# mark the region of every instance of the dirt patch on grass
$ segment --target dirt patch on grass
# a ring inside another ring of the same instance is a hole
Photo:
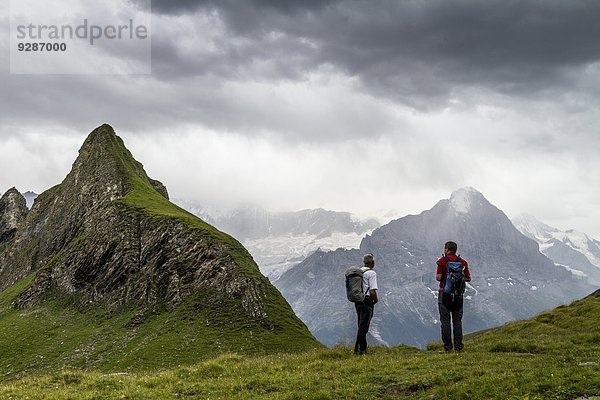
[[[403,385],[391,385],[386,388],[382,391],[382,395],[393,398],[403,397],[410,396],[416,393],[425,391],[430,389],[434,386],[432,384],[416,383],[417,384]]]

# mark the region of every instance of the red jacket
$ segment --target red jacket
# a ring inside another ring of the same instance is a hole
[[[439,291],[443,291],[445,285],[447,273],[447,267],[445,258],[441,257],[437,262],[437,270],[436,274],[440,274],[442,275],[439,287]],[[460,258],[461,262],[464,266],[465,279],[468,283],[471,279],[471,277],[467,262],[464,258]],[[450,253],[445,256],[448,260],[453,261],[457,261],[459,257]]]

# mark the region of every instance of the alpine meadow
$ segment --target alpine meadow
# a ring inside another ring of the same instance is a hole
[[[0,6],[0,400],[392,400],[600,400],[600,1],[586,0],[1,0]]]

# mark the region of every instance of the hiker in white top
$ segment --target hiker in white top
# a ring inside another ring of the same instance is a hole
[[[365,254],[363,258],[364,267],[361,269],[364,271],[363,276],[363,288],[365,292],[365,299],[361,302],[355,302],[355,308],[357,313],[358,323],[358,328],[356,341],[354,350],[354,354],[359,355],[365,354],[367,350],[367,342],[366,337],[369,330],[370,322],[373,315],[374,307],[378,300],[377,293],[377,274],[373,269],[375,266],[375,262],[372,254]]]

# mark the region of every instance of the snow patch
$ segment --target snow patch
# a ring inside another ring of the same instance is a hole
[[[589,276],[582,271],[578,270],[566,265],[556,263],[558,264],[554,264],[556,265],[564,268],[568,271],[572,273],[573,275],[581,277],[586,277]]]
[[[530,290],[534,291],[538,290],[538,287],[534,285],[535,286],[531,286]]]
[[[466,287],[474,291],[476,296],[478,294],[478,290],[469,283],[466,283]]]
[[[371,326],[370,332],[369,332],[377,341],[381,342],[384,346],[389,347],[391,346],[384,340],[382,338],[376,326]]]
[[[465,214],[469,212],[471,208],[471,203],[473,199],[473,194],[480,193],[472,187],[466,187],[457,190],[453,192],[450,198],[450,205],[454,208],[456,212]]]

